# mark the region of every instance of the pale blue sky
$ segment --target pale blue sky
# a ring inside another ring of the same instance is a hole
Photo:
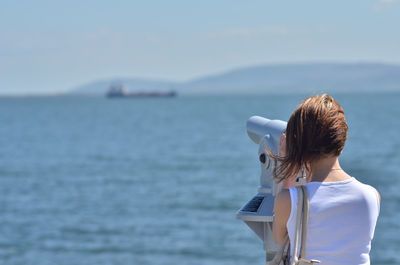
[[[295,1],[224,0],[180,1],[175,0],[161,1],[108,1],[92,0],[46,1],[42,0],[18,1],[2,0],[0,4],[0,94],[58,93],[90,81],[115,77],[137,77],[167,79],[179,81],[245,66],[285,62],[333,61],[349,62],[372,61],[400,64],[400,0],[339,0],[331,1],[317,0]]]

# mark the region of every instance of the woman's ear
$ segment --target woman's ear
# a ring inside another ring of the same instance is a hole
[[[311,180],[312,171],[311,173],[311,167],[310,163],[306,163],[304,166],[306,177],[307,182],[310,182]]]

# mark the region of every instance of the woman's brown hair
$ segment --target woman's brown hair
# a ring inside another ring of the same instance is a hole
[[[281,162],[276,171],[276,178],[280,181],[296,176],[302,168],[308,168],[312,163],[317,161],[322,158],[330,156],[339,156],[343,150],[348,133],[348,128],[342,107],[334,98],[327,94],[325,94],[311,97],[302,102],[293,112],[287,124],[286,133],[286,152],[285,156],[271,156]]]

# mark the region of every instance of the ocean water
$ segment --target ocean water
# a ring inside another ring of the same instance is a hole
[[[0,264],[15,265],[153,264],[157,265],[180,264],[185,265],[264,264],[265,256],[261,242],[245,224],[235,218],[236,211],[256,194],[259,183],[258,146],[247,137],[245,123],[251,115],[260,115],[268,118],[287,120],[294,107],[305,97],[300,95],[237,95],[233,96],[186,96],[171,98],[109,100],[104,98],[79,98],[69,97],[39,98],[0,98]],[[400,94],[355,95],[334,95],[344,107],[350,129],[349,138],[341,159],[342,167],[359,180],[375,186],[381,193],[382,205],[371,253],[372,264],[400,264],[400,137]]]

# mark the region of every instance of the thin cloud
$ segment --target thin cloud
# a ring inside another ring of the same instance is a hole
[[[272,35],[276,36],[277,35],[284,36],[288,35],[289,32],[288,28],[284,27],[276,26],[262,26],[264,27],[254,28],[241,28],[229,29],[221,33],[222,36],[231,37],[245,37],[263,35]]]
[[[399,0],[379,0],[379,3],[382,4],[392,4],[400,2]]]
[[[385,12],[385,10],[388,10],[393,8],[399,4],[400,2],[400,0],[379,0],[372,6],[372,10],[373,10],[376,12]]]
[[[281,26],[267,25],[268,26],[263,26],[251,28],[247,27],[243,27],[228,29],[209,33],[206,37],[210,39],[215,39],[238,38],[246,38],[269,37],[284,37],[296,35],[302,35],[320,33],[326,33],[330,31],[329,27],[322,26],[318,26],[314,28],[296,27]]]
[[[376,11],[380,11],[393,6],[399,3],[400,3],[400,0],[378,0],[378,1],[375,5],[375,7],[374,7]]]

